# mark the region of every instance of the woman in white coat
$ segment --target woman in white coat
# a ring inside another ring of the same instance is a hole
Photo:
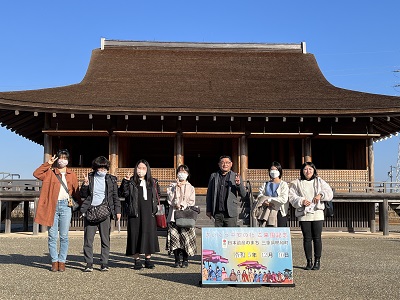
[[[307,162],[302,165],[300,172],[300,179],[295,180],[290,183],[289,196],[289,201],[295,209],[295,215],[300,223],[303,236],[303,245],[305,254],[307,261],[306,270],[320,270],[320,260],[322,252],[322,241],[321,237],[324,218],[324,211],[325,207],[324,202],[332,200],[333,196],[333,192],[330,186],[318,176],[315,165],[311,162]],[[314,245],[314,266],[312,262],[312,249]]]
[[[269,226],[270,227],[287,227],[287,217],[289,205],[288,198],[288,193],[289,189],[288,185],[285,181],[281,180],[282,176],[282,168],[279,162],[274,161],[271,165],[269,174],[270,180],[264,183],[259,189],[259,196],[258,194],[256,205],[253,211],[253,215],[258,221],[258,225],[261,227]]]

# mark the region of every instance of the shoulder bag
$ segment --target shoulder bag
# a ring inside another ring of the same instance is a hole
[[[80,206],[78,202],[74,200],[72,196],[69,193],[68,187],[65,184],[62,180],[59,175],[58,175],[54,172],[55,175],[60,182],[63,187],[69,196],[68,201],[68,206],[71,207],[72,211],[74,212],[78,210]]]
[[[107,202],[107,199],[104,199],[104,200],[100,205],[96,206],[90,206],[87,210],[85,214],[86,219],[90,222],[93,223],[98,223],[102,222],[108,218],[111,214],[111,212]]]
[[[185,209],[181,210],[175,210],[174,214],[175,222],[178,227],[188,228],[195,227],[195,223],[197,219],[197,217],[200,212],[200,211],[199,207],[194,206],[190,206]]]
[[[167,224],[165,212],[165,208],[163,204],[160,204],[160,198],[158,194],[156,183],[154,180],[154,191],[155,191],[158,202],[156,215],[155,215],[157,227],[162,228],[166,228],[167,226]]]

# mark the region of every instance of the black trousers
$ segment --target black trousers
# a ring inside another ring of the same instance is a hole
[[[314,245],[314,258],[320,258],[322,253],[322,239],[321,237],[323,225],[323,220],[320,221],[301,221],[300,224],[303,236],[303,246],[306,258],[307,259],[312,259],[312,249]]]
[[[108,262],[110,249],[110,237],[111,221],[111,217],[109,217],[102,222],[98,223],[90,223],[85,218],[84,225],[84,248],[83,246],[84,254],[84,259],[87,264],[93,264],[93,245],[94,237],[98,228],[101,241],[101,256],[100,263],[107,266]]]
[[[215,227],[237,227],[237,217],[229,217],[228,213],[226,212],[216,212],[214,216],[215,222]]]

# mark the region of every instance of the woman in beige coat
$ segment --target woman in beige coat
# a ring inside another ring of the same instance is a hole
[[[184,268],[188,267],[188,256],[193,256],[196,252],[196,236],[194,227],[177,227],[174,217],[174,211],[181,210],[195,205],[195,189],[188,181],[190,174],[189,168],[185,165],[182,165],[177,168],[176,176],[177,176],[176,182],[171,183],[167,190],[168,202],[170,206],[169,212],[167,220],[168,224],[168,250],[174,253],[175,261],[173,265],[175,268],[180,267]],[[183,259],[182,264],[180,261],[180,256],[181,252]]]

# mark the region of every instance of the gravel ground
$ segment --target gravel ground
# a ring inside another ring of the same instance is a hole
[[[84,265],[82,251],[83,237],[82,232],[70,232],[70,247],[66,273],[50,272],[46,233],[35,236],[29,233],[0,234],[0,299],[90,299],[133,299],[245,299],[368,299],[400,299],[400,233],[392,233],[388,236],[384,236],[380,233],[323,233],[323,256],[321,260],[321,271],[309,271],[303,270],[305,262],[302,246],[301,232],[292,232],[294,279],[295,287],[243,287],[239,286],[215,287],[199,287],[201,277],[200,256],[196,255],[190,262],[189,269],[175,269],[170,267],[174,259],[164,251],[152,257],[157,265],[154,270],[144,270],[136,271],[132,269],[132,259],[124,256],[126,241],[126,232],[113,233],[111,237],[110,272],[100,272],[97,264],[93,273],[82,273]],[[99,258],[100,244],[98,234],[95,240],[95,265]],[[165,236],[159,236],[161,249],[165,244]],[[199,254],[201,241],[198,236]]]

